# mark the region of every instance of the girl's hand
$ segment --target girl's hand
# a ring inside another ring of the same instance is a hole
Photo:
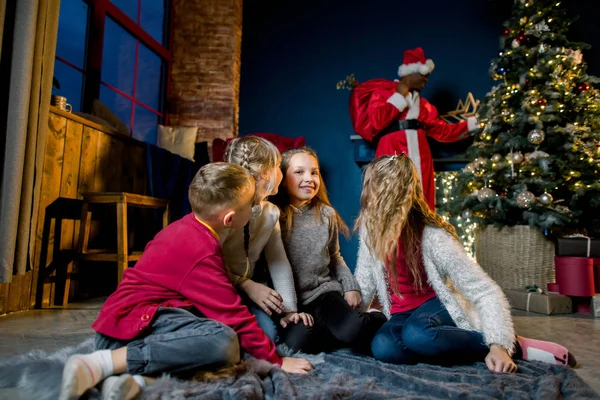
[[[313,326],[314,322],[312,315],[305,313],[290,312],[286,314],[281,318],[280,323],[283,328],[286,328],[290,322],[297,323],[301,320],[307,326]]]
[[[485,357],[485,362],[487,366],[490,371],[497,372],[512,373],[517,371],[517,367],[508,353],[507,350],[500,346],[493,343],[490,347],[490,353]]]
[[[312,365],[306,360],[301,358],[283,357],[282,360],[282,364],[281,368],[285,371],[289,373],[306,374],[313,369]]]
[[[362,302],[361,296],[359,291],[349,291],[344,293],[344,298],[349,305],[353,308],[359,308]]]
[[[249,280],[247,280],[238,286],[248,295],[251,300],[259,306],[267,315],[271,316],[273,311],[279,314],[284,311],[283,300],[279,294],[274,290],[265,285]]]

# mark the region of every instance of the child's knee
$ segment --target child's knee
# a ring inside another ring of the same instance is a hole
[[[394,364],[408,364],[410,361],[406,354],[402,345],[391,333],[378,333],[373,339],[371,343],[371,350],[374,358],[379,361]]]
[[[428,326],[424,325],[422,321],[417,320],[413,322],[408,322],[403,326],[402,333],[402,341],[406,347],[420,354],[428,354],[432,349],[433,342],[434,340],[435,330]]]
[[[228,326],[224,326],[223,332],[217,338],[214,349],[209,349],[210,351],[214,351],[220,355],[221,363],[225,366],[230,366],[235,365],[240,362],[240,347],[238,337],[235,331]]]

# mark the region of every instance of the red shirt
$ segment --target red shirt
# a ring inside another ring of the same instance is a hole
[[[148,333],[155,314],[159,307],[195,307],[206,317],[222,323],[234,329],[238,336],[241,346],[253,356],[279,365],[283,364],[281,358],[277,355],[274,343],[269,340],[257,323],[255,318],[243,304],[241,298],[229,280],[223,260],[219,240],[191,214],[190,214],[164,228],[147,246],[142,256],[135,266],[126,270],[122,281],[115,292],[107,299],[92,327],[97,332],[119,340],[131,340]]]
[[[421,271],[423,284],[422,291],[416,292],[413,283],[413,278],[408,269],[406,263],[402,240],[398,240],[398,245],[396,261],[397,280],[399,292],[401,296],[393,293],[393,284],[391,274],[388,274],[391,302],[391,314],[410,311],[417,308],[430,299],[436,297],[436,294],[432,287],[427,283],[427,279],[424,268],[421,251],[419,251],[419,267]]]

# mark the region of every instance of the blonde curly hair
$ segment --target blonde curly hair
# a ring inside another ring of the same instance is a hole
[[[399,241],[401,241],[408,272],[413,279],[415,291],[423,291],[424,279],[420,261],[422,257],[421,245],[423,230],[426,225],[444,229],[458,239],[453,226],[448,223],[430,209],[424,197],[419,178],[415,166],[409,158],[403,154],[399,156],[386,156],[377,158],[365,167],[361,203],[361,209],[354,228],[364,232],[366,242],[374,256],[384,264],[391,277],[393,292],[398,294],[396,259]]]

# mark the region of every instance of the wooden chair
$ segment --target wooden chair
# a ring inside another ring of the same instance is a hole
[[[130,261],[136,261],[140,259],[142,252],[129,252],[128,243],[127,207],[158,209],[164,209],[162,216],[162,224],[164,229],[169,223],[169,204],[168,200],[160,199],[143,195],[120,192],[102,192],[100,193],[87,193],[83,194],[84,202],[82,208],[78,248],[79,258],[82,260],[105,261],[116,261],[118,270],[117,284],[122,280],[123,274]],[[116,253],[111,251],[96,249],[89,249],[88,246],[92,213],[91,206],[96,204],[113,204],[116,206],[117,240],[117,249]]]

